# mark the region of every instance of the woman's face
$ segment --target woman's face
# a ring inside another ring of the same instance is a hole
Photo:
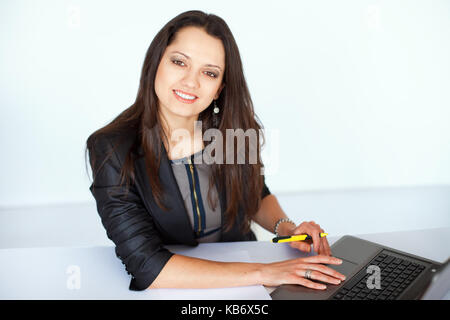
[[[180,29],[177,33],[173,42],[167,47],[159,64],[155,79],[155,91],[159,101],[160,112],[169,120],[177,116],[189,119],[197,119],[199,114],[210,105],[213,99],[217,99],[223,87],[222,82],[225,66],[225,53],[222,41],[209,35],[201,28],[191,26]]]

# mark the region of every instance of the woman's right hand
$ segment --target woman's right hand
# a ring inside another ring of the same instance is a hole
[[[302,258],[298,258],[284,261],[265,264],[262,265],[261,273],[263,285],[270,286],[278,286],[284,284],[298,284],[309,288],[322,290],[326,289],[326,285],[312,281],[313,280],[338,285],[345,280],[345,276],[342,274],[322,264],[329,264],[338,265],[342,263],[342,260],[331,256],[319,255]],[[307,270],[311,270],[310,276],[311,280],[304,277]]]

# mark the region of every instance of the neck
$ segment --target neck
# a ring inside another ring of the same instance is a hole
[[[174,115],[167,116],[169,115],[160,114],[162,128],[168,140],[168,146],[164,140],[164,143],[169,159],[177,159],[185,157],[202,150],[204,146],[203,143],[201,126],[195,127],[195,122],[198,118],[198,115],[191,117],[181,117]]]

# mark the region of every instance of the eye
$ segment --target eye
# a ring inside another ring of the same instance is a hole
[[[170,60],[175,64],[182,67],[186,64],[183,61],[175,59]],[[208,71],[205,71],[205,75],[206,73],[209,77],[213,78],[217,78],[219,76],[216,73]]]
[[[172,60],[173,63],[177,65],[182,66],[181,64],[185,65],[183,64],[185,63],[179,60],[173,59],[175,60]]]
[[[214,78],[217,78],[217,75],[216,74],[212,72],[206,71],[206,75],[207,73],[210,77]]]

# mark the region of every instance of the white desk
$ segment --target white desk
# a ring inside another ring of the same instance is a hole
[[[169,299],[175,297],[179,299],[252,299],[256,297],[251,294],[259,293],[257,299],[270,298],[268,294],[274,288],[267,288],[266,295],[257,290],[259,286],[219,289],[194,289],[195,295],[184,296],[171,289],[146,290],[141,292],[136,292],[128,290],[130,278],[119,259],[115,255],[113,246],[99,246],[97,247],[67,247],[0,249],[0,299]],[[288,244],[275,244],[259,241],[251,242],[216,243],[201,244],[195,248],[183,246],[167,246],[173,252],[206,259],[229,256],[232,252],[239,253],[240,261],[265,263],[294,258],[307,255],[297,250],[290,248]],[[443,263],[450,255],[450,228],[363,235],[356,235],[359,237]],[[78,266],[80,273],[80,289],[73,288],[74,281],[68,287],[68,279],[75,275],[66,273],[76,271]],[[336,241],[339,237],[329,237],[330,245]],[[76,265],[75,269],[69,268]]]
[[[450,227],[450,186],[443,185],[439,186],[392,187],[306,191],[290,193],[275,193],[281,206],[288,216],[297,223],[305,221],[315,221],[332,236],[339,236],[358,233],[362,234],[392,232],[405,230],[428,229]],[[114,245],[107,237],[104,227],[98,214],[95,201],[92,197],[88,203],[67,203],[39,206],[9,208],[0,206],[0,249],[43,247],[105,246]],[[253,222],[253,228],[258,240],[269,241],[274,235]]]

